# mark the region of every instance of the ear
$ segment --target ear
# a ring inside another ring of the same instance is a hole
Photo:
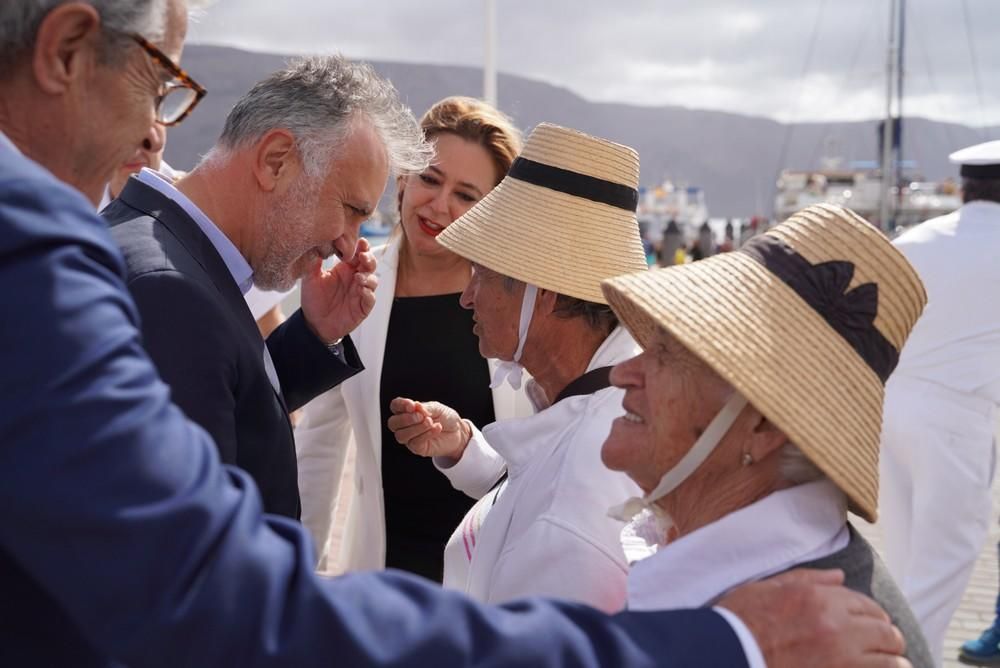
[[[752,429],[744,447],[744,452],[749,452],[755,462],[761,462],[779,450],[790,439],[781,430],[751,405],[747,405],[751,413]]]
[[[254,155],[253,165],[254,175],[261,189],[266,192],[272,192],[283,182],[287,184],[292,183],[294,179],[303,169],[301,159],[293,136],[288,130],[278,128],[268,132],[257,143]]]
[[[87,76],[96,58],[101,36],[100,31],[101,24],[99,15],[95,8],[89,4],[80,2],[69,2],[57,6],[46,15],[39,26],[32,55],[32,70],[38,85],[44,92],[57,95],[65,92],[77,81]]]
[[[558,296],[556,292],[544,289],[539,289],[535,305],[535,315],[551,315],[555,309]]]

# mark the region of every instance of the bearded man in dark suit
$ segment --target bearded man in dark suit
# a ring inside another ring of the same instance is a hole
[[[174,183],[147,169],[131,180],[103,214],[126,259],[129,289],[140,311],[144,344],[172,391],[172,399],[216,440],[222,460],[246,470],[258,484],[266,511],[298,519],[300,512],[294,442],[288,413],[363,368],[348,335],[374,306],[375,261],[365,240],[358,240],[360,224],[372,213],[391,172],[421,167],[423,142],[408,110],[398,101],[394,88],[365,65],[330,56],[302,60],[258,83],[231,111],[218,144],[191,174]],[[302,277],[302,308],[263,342],[243,296],[252,285],[267,290],[288,290]],[[331,271],[322,270],[322,261],[335,253],[341,260]]]

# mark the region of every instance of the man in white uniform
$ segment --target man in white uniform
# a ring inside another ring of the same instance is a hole
[[[990,485],[993,478],[995,411],[1000,399],[1000,228],[1000,140],[961,149],[949,158],[961,166],[964,205],[953,213],[924,222],[901,235],[894,243],[914,266],[927,288],[928,304],[901,352],[898,367],[886,386],[882,439],[880,504],[887,565],[911,605],[939,665],[946,628],[961,599],[978,554],[986,538],[991,508]]]

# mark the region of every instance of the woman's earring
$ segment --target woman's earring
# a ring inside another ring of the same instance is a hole
[[[748,467],[754,464],[754,459],[752,455],[748,452],[744,452],[742,456],[741,462],[744,467]]]

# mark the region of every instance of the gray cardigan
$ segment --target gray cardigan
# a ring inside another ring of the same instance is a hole
[[[845,548],[825,558],[797,565],[796,568],[841,569],[845,574],[845,584],[848,588],[871,597],[889,614],[893,622],[900,630],[906,641],[906,656],[915,668],[934,668],[934,664],[921,630],[908,604],[881,560],[872,547],[849,523],[850,541]]]

